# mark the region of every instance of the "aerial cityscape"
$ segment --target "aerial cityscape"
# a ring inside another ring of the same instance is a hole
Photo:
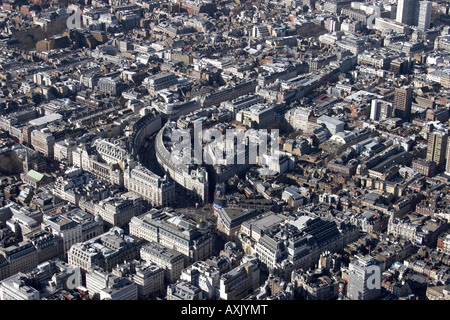
[[[372,1],[332,0],[2,0],[0,10],[0,300],[176,300],[180,301],[359,300],[450,300],[450,1],[388,0]],[[199,309],[189,305],[179,313],[212,315],[224,311],[214,307]],[[265,304],[256,308],[236,306],[235,313],[264,312]]]

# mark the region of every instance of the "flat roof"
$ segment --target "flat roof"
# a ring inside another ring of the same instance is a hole
[[[63,118],[61,114],[55,113],[53,113],[42,117],[31,120],[28,123],[31,125],[39,126],[62,119]]]
[[[262,230],[267,228],[285,221],[285,218],[275,214],[271,214],[258,220],[255,222],[254,223],[255,226]]]
[[[26,173],[26,177],[36,182],[39,182],[44,176],[43,174],[38,172],[34,170],[29,170],[27,174]]]
[[[344,124],[344,122],[336,118],[331,117],[326,115],[322,115],[316,120],[321,121],[335,125],[339,125]]]
[[[298,230],[301,230],[305,228],[306,226],[307,221],[311,220],[314,218],[304,215],[306,216],[301,216],[296,219],[297,220],[291,221],[293,220],[288,220],[288,223],[296,227],[297,227]]]

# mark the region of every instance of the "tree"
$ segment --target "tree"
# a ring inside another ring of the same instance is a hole
[[[15,152],[12,152],[8,155],[4,154],[0,154],[0,174],[5,175],[12,175],[21,173],[23,170],[22,161],[17,155]]]

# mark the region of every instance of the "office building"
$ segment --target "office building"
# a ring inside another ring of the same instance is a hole
[[[122,82],[119,78],[103,77],[105,78],[100,78],[97,85],[97,88],[99,91],[112,96],[119,96],[122,92],[124,88],[124,84]]]
[[[200,99],[202,107],[206,108],[214,105],[220,105],[220,103],[237,98],[243,95],[249,94],[254,92],[257,85],[257,80],[246,80],[239,83],[232,87],[224,88],[214,92],[208,94]]]
[[[41,226],[42,229],[47,231],[62,238],[64,246],[64,254],[67,254],[71,246],[76,243],[86,241],[102,234],[103,232],[103,221],[97,219],[92,215],[84,212],[77,208],[66,213],[49,217],[45,216]]]
[[[291,125],[294,130],[301,130],[306,131],[309,127],[309,118],[312,114],[312,110],[308,108],[302,107],[297,107],[295,108],[287,111],[285,115],[285,118],[287,122]]]
[[[271,212],[270,212],[260,215],[252,219],[243,222],[240,229],[240,233],[258,242],[262,236],[272,230],[277,228],[277,226],[285,221],[286,217],[282,215],[278,215]]]
[[[260,105],[254,105],[245,110],[242,110],[236,113],[236,120],[244,125],[248,126],[252,128],[264,129],[266,128],[275,122],[275,105],[264,105],[258,104]]]
[[[265,25],[254,25],[252,29],[252,37],[257,38],[262,38],[262,39],[266,38],[270,36],[270,33],[267,26]]]
[[[391,117],[392,115],[393,110],[392,103],[385,101],[377,99],[375,99],[371,101],[371,109],[370,118],[375,121],[378,121],[386,119]]]
[[[260,211],[241,208],[220,208],[217,212],[217,228],[223,235],[227,239],[234,239],[237,233],[240,229],[243,222],[250,219],[255,217],[260,214]]]
[[[150,241],[154,241],[168,248],[175,250],[180,253],[185,257],[186,262],[190,262],[207,259],[212,254],[213,240],[212,232],[208,229],[201,228],[202,224],[197,226],[182,215],[176,215],[172,212],[168,210],[157,210],[155,209],[147,213],[138,217],[133,217],[129,223],[130,235]]]
[[[324,10],[326,12],[338,14],[340,14],[342,9],[348,7],[350,7],[351,3],[351,1],[345,0],[337,0],[333,1],[328,1],[324,3],[323,11]]]
[[[59,237],[44,231],[36,230],[24,236],[24,241],[23,241],[4,247],[0,247],[0,280],[7,278],[19,272],[27,272],[33,269],[40,263],[51,259],[63,257],[63,240]]]
[[[376,16],[375,21],[374,29],[384,32],[387,31],[389,32],[391,30],[396,32],[397,33],[407,33],[410,31],[410,27],[404,23],[399,22],[395,20],[389,19],[387,18],[377,17]]]
[[[428,139],[427,152],[426,161],[434,161],[438,171],[446,162],[446,158],[448,139],[448,133],[443,131],[434,131],[429,133]]]
[[[233,116],[235,116],[237,112],[238,112],[259,103],[262,103],[264,100],[264,98],[258,95],[248,94],[250,95],[244,95],[234,99],[227,101],[221,103],[226,109],[231,111],[233,114]]]
[[[20,272],[0,282],[0,300],[4,301],[5,300],[40,300],[40,295],[39,291],[32,287],[26,284],[27,279],[23,273]]]
[[[203,300],[202,290],[194,285],[186,281],[179,281],[174,284],[170,284],[167,288],[167,300]]]
[[[273,226],[270,231],[261,236],[254,245],[254,253],[258,258],[262,268],[271,272],[275,275],[282,277],[289,278],[292,271],[301,268],[305,270],[313,267],[322,252],[341,250],[351,241],[357,238],[358,234],[358,228],[348,224],[323,219],[311,213],[306,213],[302,215],[287,217],[284,222],[278,224]]]
[[[176,251],[172,249],[167,248],[162,245],[155,242],[151,242],[143,246],[140,250],[140,255],[141,259],[148,261],[154,262],[164,270],[164,279],[168,282],[173,283],[179,278],[184,267],[184,260],[183,255]]]
[[[2,263],[0,266],[0,275],[3,279],[19,272],[25,272],[30,270],[36,266],[39,262],[36,248],[35,248],[31,242],[26,241],[22,241],[6,248],[0,248],[0,260]]]
[[[447,140],[446,158],[446,167],[445,174],[450,176],[450,144]]]
[[[412,88],[408,87],[404,88],[395,88],[394,99],[394,106],[393,104],[394,111],[394,116],[400,118],[405,121],[409,121],[411,116],[412,101],[413,97],[413,92]]]
[[[138,286],[138,295],[139,299],[146,299],[155,297],[159,294],[164,291],[164,270],[156,264],[150,261],[144,261],[130,260],[116,266],[112,271],[112,273],[120,277],[127,277]]]
[[[344,130],[345,123],[342,121],[333,117],[331,117],[326,115],[322,115],[317,119],[317,123],[320,124],[324,124],[329,131],[333,135],[337,134],[335,133],[343,132]]]
[[[397,8],[396,21],[402,23],[409,25],[414,25],[414,21],[416,6],[418,6],[418,0],[398,0]]]
[[[71,219],[67,218],[63,216],[54,216],[45,220],[43,224],[43,228],[62,238],[64,242],[64,252],[67,253],[71,246],[76,243],[82,241],[82,230],[81,225]]]
[[[54,159],[63,163],[68,166],[72,166],[73,164],[73,157],[72,153],[75,149],[76,151],[77,144],[72,140],[71,140],[66,139],[61,141],[55,142],[54,147]]]
[[[412,168],[421,174],[427,177],[429,177],[433,176],[436,172],[436,163],[432,161],[425,161],[422,159],[417,159],[412,162]]]
[[[351,300],[373,300],[379,297],[381,293],[381,275],[384,270],[384,264],[369,256],[357,256],[357,258],[349,264],[348,278],[347,297]]]
[[[118,197],[110,197],[99,202],[95,204],[95,215],[99,215],[107,225],[112,226],[124,227],[128,224],[132,217],[141,214],[142,210],[142,198],[137,194],[133,192],[128,192]]]
[[[86,282],[86,287],[88,290],[91,298],[98,298],[100,291],[108,286],[108,275],[111,274],[100,267],[96,266],[94,266],[87,272],[85,276]]]
[[[424,246],[428,246],[435,243],[439,235],[449,227],[446,219],[440,218],[433,214],[432,210],[426,210],[427,207],[418,205],[415,212],[405,214],[405,215],[399,218],[390,217],[387,230],[388,234],[408,240],[418,245]],[[427,214],[418,213],[418,211],[422,212]]]
[[[127,259],[134,259],[138,257],[140,247],[145,242],[141,240],[136,240],[130,236],[125,235],[123,230],[117,227],[113,227],[107,232],[85,242],[79,242],[71,246],[71,247],[68,253],[68,263],[73,266],[78,267],[87,273],[93,267],[98,266],[107,271],[111,271],[113,267]]]
[[[161,177],[152,172],[148,169],[142,166],[137,166],[132,169],[131,167],[127,167],[124,172],[124,185],[129,191],[133,191],[142,196],[143,199],[148,201],[157,206],[167,206],[175,202],[175,185],[173,181],[166,177]]]
[[[50,259],[60,258],[64,258],[63,245],[63,240],[59,237],[47,232],[39,230],[33,232],[28,234],[23,238],[32,243],[35,248],[37,253],[38,263],[44,262]]]
[[[115,141],[111,142],[105,139],[97,139],[93,144],[93,145],[103,161],[109,164],[115,164],[120,163],[125,164],[126,162],[128,153],[126,149],[122,147],[119,143],[115,143]]]
[[[187,268],[182,271],[180,278],[181,281],[186,281],[195,286],[196,287],[201,289],[203,298],[211,300],[218,298],[218,294],[220,273],[218,268],[210,265],[203,261],[197,261]]]
[[[54,154],[54,150],[55,138],[52,132],[50,132],[48,128],[44,128],[40,130],[33,130],[31,133],[31,144],[35,150],[43,154],[44,156],[49,157],[53,157]]]
[[[242,264],[226,273],[220,276],[219,292],[221,300],[239,300],[243,299],[252,293],[256,289],[259,287],[260,275],[260,270],[257,257],[252,256],[246,256]]]
[[[86,274],[86,288],[88,289],[90,297],[96,300],[138,300],[139,286],[130,279],[116,274],[113,272],[108,272],[98,266],[89,270]]]
[[[448,35],[442,35],[437,37],[434,42],[434,49],[437,50],[450,50],[450,35],[446,34]]]
[[[292,279],[291,281],[298,284],[298,290],[301,296],[306,300],[335,300],[338,296],[339,286],[339,282],[337,278],[333,275],[327,272],[326,273],[326,269],[321,268],[314,271],[313,270],[309,270],[305,272],[293,272]]]
[[[178,79],[176,75],[170,72],[169,72],[164,71],[148,77],[144,79],[143,84],[144,87],[151,93],[155,93],[155,92],[169,87],[177,83]]]
[[[430,28],[431,19],[432,7],[432,2],[428,1],[419,1],[419,8],[418,21],[417,25],[419,29],[423,29],[426,30]]]
[[[138,289],[137,285],[130,280],[126,278],[121,278],[123,279],[118,278],[110,277],[108,282],[108,286],[101,291],[99,297],[100,300],[127,300],[131,301],[138,300]]]

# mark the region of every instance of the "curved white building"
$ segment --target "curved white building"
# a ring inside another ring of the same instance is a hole
[[[164,143],[164,133],[170,130],[169,126],[164,126],[157,135],[155,144],[157,161],[176,183],[185,188],[189,196],[200,202],[205,203],[209,201],[209,189],[208,174],[204,167],[197,167],[190,164],[177,163]]]

